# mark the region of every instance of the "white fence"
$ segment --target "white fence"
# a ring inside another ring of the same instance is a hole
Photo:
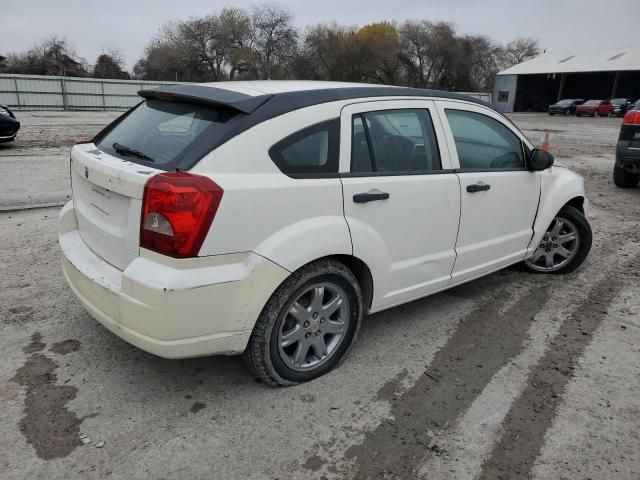
[[[141,99],[137,94],[138,90],[174,84],[178,82],[159,82],[124,80],[91,79],[86,78],[8,74],[0,74],[0,103],[5,104],[16,110],[125,110],[137,104]]]
[[[137,94],[138,90],[170,85],[182,82],[162,82],[127,80],[114,80],[51,76],[7,74],[0,74],[0,104],[5,104],[16,110],[125,110],[137,104],[141,99]],[[466,92],[460,92],[474,97],[491,104],[492,93]]]

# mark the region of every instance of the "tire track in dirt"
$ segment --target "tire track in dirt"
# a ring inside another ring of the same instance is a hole
[[[582,302],[570,317],[565,320],[557,334],[550,342],[546,352],[529,375],[526,386],[520,395],[512,404],[502,423],[503,434],[500,440],[494,447],[490,456],[483,465],[479,480],[510,479],[508,480],[529,479],[535,462],[544,444],[546,432],[551,426],[567,385],[571,379],[577,363],[607,314],[607,310],[626,283],[620,271],[618,276],[605,276],[591,290],[586,300]],[[638,267],[637,259],[628,265]]]
[[[523,350],[526,336],[535,314],[544,304],[548,295],[547,288],[537,288],[528,292],[503,311],[511,296],[505,291],[498,292],[467,315],[445,345],[436,355],[424,374],[408,389],[391,401],[391,417],[365,436],[362,442],[351,447],[345,453],[345,457],[355,461],[356,472],[351,478],[358,479],[383,478],[413,478],[424,457],[428,454],[432,437],[431,431],[444,428],[470,407],[473,402],[499,370]]]

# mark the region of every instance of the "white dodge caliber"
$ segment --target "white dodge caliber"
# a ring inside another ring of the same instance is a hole
[[[517,263],[536,273],[569,273],[582,264],[591,247],[583,178],[556,165],[551,155],[534,147],[508,119],[474,98],[439,91],[328,82],[260,81],[171,86],[138,92],[144,100],[108,126],[91,141],[75,145],[71,151],[72,200],[61,210],[59,235],[65,278],[86,309],[106,328],[137,347],[166,358],[243,353],[248,367],[263,381],[272,385],[290,385],[310,380],[335,368],[346,356],[364,316],[438,292]]]

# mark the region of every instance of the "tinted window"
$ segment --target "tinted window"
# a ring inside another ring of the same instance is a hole
[[[337,173],[338,167],[339,118],[324,122],[308,127],[289,136],[274,145],[269,151],[270,156],[283,173],[290,175],[305,175]]]
[[[352,172],[424,172],[442,169],[435,133],[429,112],[423,109],[408,109],[406,110],[390,110],[364,113],[353,117],[352,144]]]
[[[447,109],[446,113],[454,137],[461,168],[468,169],[516,168],[524,166],[522,142],[514,133],[503,124],[492,118],[478,113],[459,110]]]
[[[138,163],[149,163],[134,156],[115,152],[114,143],[131,148],[153,159],[152,165],[162,167],[173,162],[200,138],[205,135],[209,137],[214,136],[233,115],[232,111],[216,109],[200,105],[156,100],[147,100],[134,109],[122,120],[104,134],[98,135],[97,147],[110,154]]]

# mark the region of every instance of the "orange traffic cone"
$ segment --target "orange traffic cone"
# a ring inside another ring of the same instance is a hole
[[[549,142],[549,133],[546,129],[545,131],[544,134],[544,138],[541,147],[542,150],[549,152],[550,145]]]

